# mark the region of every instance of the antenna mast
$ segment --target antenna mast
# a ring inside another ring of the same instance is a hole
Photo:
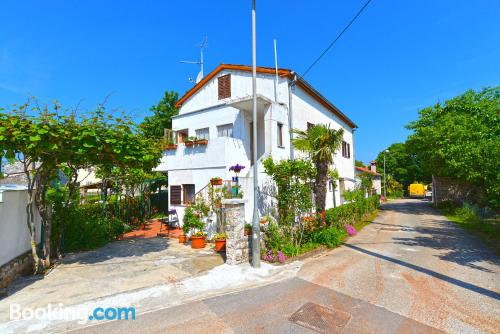
[[[197,84],[203,78],[204,74],[204,58],[203,56],[204,48],[206,48],[208,44],[208,37],[205,37],[202,42],[197,45],[200,49],[200,60],[198,61],[190,61],[182,60],[180,61],[181,63],[194,64],[200,65],[200,71],[197,76],[196,81]],[[194,82],[195,81],[191,78],[187,78],[190,82]]]

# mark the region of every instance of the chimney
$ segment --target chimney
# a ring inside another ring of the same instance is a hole
[[[376,167],[376,161],[374,160],[375,161],[371,161],[370,170],[375,173],[377,172]]]

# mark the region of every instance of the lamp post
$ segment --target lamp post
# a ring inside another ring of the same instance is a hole
[[[389,153],[389,150],[384,150],[384,197],[387,198],[387,193],[386,188],[387,190],[386,179],[386,153]]]
[[[254,193],[253,204],[252,239],[252,265],[255,269],[260,267],[260,226],[257,207],[258,199],[258,172],[257,163],[258,165],[257,156],[257,144],[254,144],[252,153],[254,165],[253,168],[253,187]],[[254,143],[257,139],[257,107],[256,84],[256,13],[255,4],[256,0],[252,0],[252,80],[253,108],[253,133]]]

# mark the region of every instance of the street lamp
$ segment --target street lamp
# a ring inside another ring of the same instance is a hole
[[[387,150],[384,150],[384,197],[387,198],[387,193],[386,188],[387,190],[386,179],[386,153],[389,153],[389,150],[385,149]]]
[[[253,168],[253,186],[254,190],[253,209],[252,234],[252,265],[255,269],[260,267],[260,226],[257,208],[258,200],[258,174],[257,145],[253,145],[253,153],[252,151],[254,165]],[[252,80],[253,110],[253,137],[255,142],[257,139],[257,106],[256,83],[256,17],[255,0],[252,0]]]

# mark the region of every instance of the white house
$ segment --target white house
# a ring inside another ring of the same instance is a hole
[[[356,176],[356,181],[357,185],[361,185],[361,175],[365,173],[367,173],[372,175],[372,188],[375,194],[381,195],[382,193],[382,175],[378,173],[377,174],[376,165],[376,161],[372,161],[370,164],[369,168],[367,167],[360,167],[356,166],[355,168]]]
[[[335,189],[330,186],[327,195],[327,207],[333,206],[333,196],[336,196],[336,203],[342,203],[342,192],[355,186],[354,155],[354,130],[358,127],[349,118],[303,79],[290,70],[263,67],[257,67],[258,133],[255,141],[252,135],[252,66],[221,64],[182,96],[176,105],[179,109],[179,114],[173,118],[172,126],[176,145],[164,151],[161,163],[156,170],[168,173],[170,207],[177,209],[181,217],[185,205],[194,199],[195,194],[208,185],[212,177],[219,177],[229,181],[234,174],[228,168],[236,163],[245,166],[239,177],[245,199],[253,199],[253,164],[251,152],[254,142],[257,146],[260,191],[259,196],[259,211],[262,216],[273,202],[265,188],[269,181],[264,172],[261,161],[270,155],[275,159],[287,159],[291,157],[299,157],[302,153],[294,150],[290,143],[289,128],[295,128],[305,130],[312,125],[321,123],[328,124],[335,129],[344,128],[344,143],[334,159],[334,164],[340,175],[339,183]],[[184,142],[189,135],[208,140],[200,145],[187,146]],[[246,221],[252,218],[252,201],[248,200],[245,211]]]

